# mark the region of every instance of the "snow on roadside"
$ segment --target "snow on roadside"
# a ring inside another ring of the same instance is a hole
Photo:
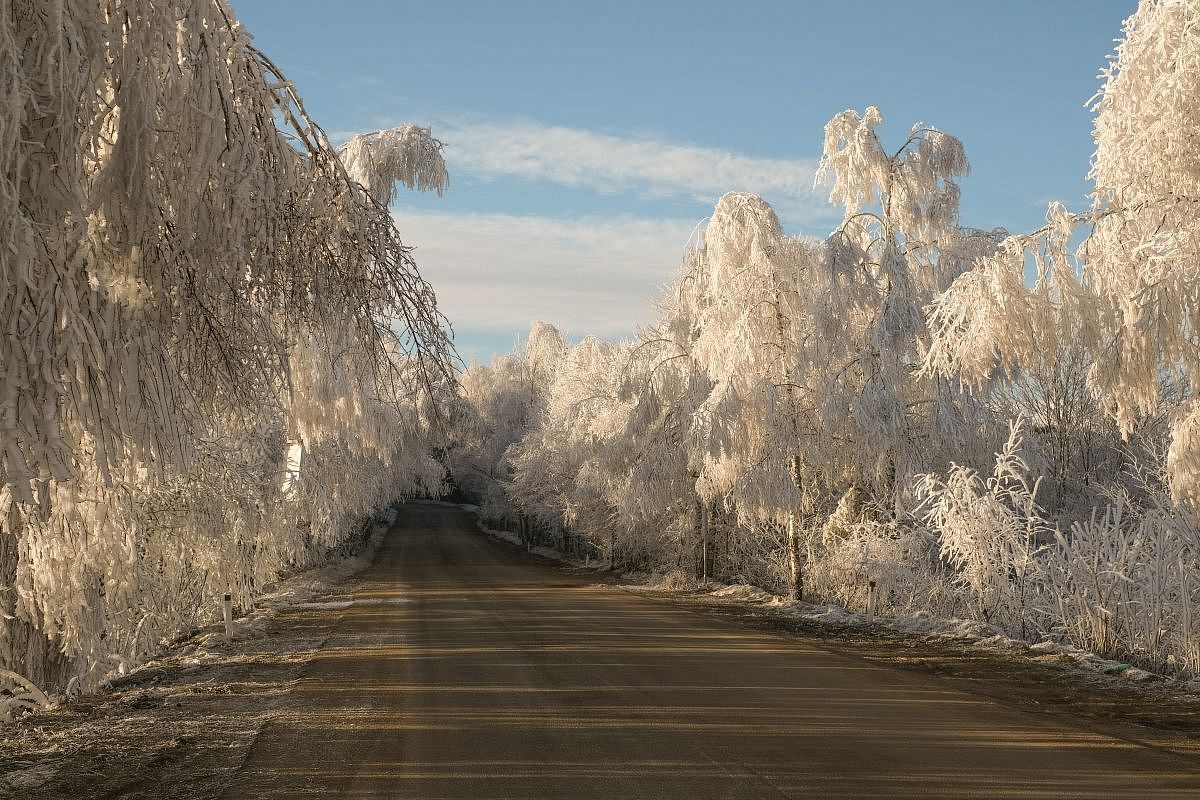
[[[910,616],[895,618],[867,615],[834,605],[816,605],[800,601],[790,601],[756,586],[744,584],[718,585],[711,584],[696,593],[702,596],[772,609],[776,613],[812,622],[843,627],[880,628],[901,633],[962,642],[979,649],[1001,654],[1024,653],[1034,658],[1050,655],[1057,656],[1059,660],[1069,659],[1085,670],[1141,681],[1166,678],[1117,660],[1108,659],[1071,645],[1049,641],[1031,643],[1009,637],[996,627],[980,621],[955,618],[938,618],[926,611],[920,611]],[[647,587],[662,589],[660,584]],[[1196,685],[1200,688],[1200,681],[1191,681]]]
[[[292,610],[343,610],[355,607],[407,604],[414,601],[407,598],[357,598],[359,599],[317,602],[309,602],[297,603],[287,607]]]
[[[352,603],[347,601],[309,602],[319,595],[328,593],[332,586],[361,571],[372,563],[389,525],[386,510],[384,518],[374,523],[365,544],[354,554],[296,574],[268,586],[269,590],[256,599],[254,607],[234,620],[232,642],[227,642],[223,626],[219,623],[202,627],[189,636],[163,647],[159,653],[132,669],[121,666],[106,674],[100,683],[101,691],[118,681],[133,675],[140,670],[153,668],[165,657],[178,658],[183,664],[196,665],[214,662],[228,657],[233,644],[260,636],[281,611],[292,608],[318,610],[348,608]],[[62,693],[50,695],[50,709],[65,700]],[[36,705],[28,710],[36,713]]]
[[[385,521],[375,522],[365,545],[352,555],[294,575],[278,583],[270,591],[258,597],[254,608],[242,616],[235,618],[233,638],[235,642],[261,635],[281,611],[290,609],[315,610],[338,610],[351,607],[353,601],[313,601],[320,595],[328,593],[332,587],[371,565],[389,526]],[[217,625],[217,629],[195,634],[184,643],[185,663],[198,664],[221,659],[228,648],[223,629]]]
[[[724,599],[762,603],[774,601],[774,596],[759,587],[747,584],[736,584],[728,585],[710,592],[711,596]]]
[[[222,624],[207,626],[181,642],[167,646],[142,665],[124,675],[110,674],[98,691],[25,714],[11,726],[0,726],[0,796],[47,800],[65,797],[126,796],[126,790],[152,776],[188,787],[171,796],[179,799],[215,796],[245,757],[262,727],[287,705],[308,661],[320,650],[330,632],[328,620],[316,625],[306,618],[298,624],[270,625],[282,613],[291,610],[336,611],[358,605],[378,605],[412,602],[402,597],[345,599],[350,588],[341,583],[372,564],[389,525],[386,514],[357,553],[286,578],[257,600],[253,610],[236,619],[233,640],[226,641]]]
[[[489,528],[485,523],[479,506],[471,504],[448,504],[445,505],[455,506],[460,508],[465,511],[474,515],[478,528],[483,532],[493,537],[518,546],[525,546],[517,533],[501,529],[497,529]]]

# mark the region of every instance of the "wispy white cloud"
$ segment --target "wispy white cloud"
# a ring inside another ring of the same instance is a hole
[[[532,180],[544,180],[568,186],[584,187],[605,193],[631,193],[646,197],[682,197],[710,204],[727,191],[747,191],[759,194],[792,214],[828,216],[828,207],[812,187],[816,166],[814,160],[757,158],[725,150],[644,138],[624,138],[581,129],[546,125],[529,121],[509,123],[452,124],[437,128],[434,133],[447,144],[446,155],[452,174],[468,174],[487,179],[510,177]]]
[[[452,179],[470,176],[487,180],[534,180],[627,196],[696,201],[696,218],[645,218],[623,216],[570,218],[398,208],[392,212],[405,241],[415,246],[419,267],[438,293],[441,309],[458,329],[476,335],[514,336],[537,318],[554,324],[572,334],[620,337],[656,320],[653,303],[663,285],[673,278],[688,238],[722,193],[751,190],[774,204],[786,228],[818,234],[834,219],[830,207],[812,190],[813,162],[806,160],[760,159],[716,149],[643,138],[622,138],[588,131],[523,122],[507,123],[435,124],[433,134],[446,143],[446,155]]]
[[[473,330],[523,331],[534,318],[550,322],[572,333],[617,336],[631,334],[637,325],[651,322],[656,316],[651,304],[661,286],[674,277],[683,249],[698,220],[613,218],[558,219],[500,214],[469,214],[397,209],[392,213],[405,240],[416,247],[417,264],[438,293],[440,308],[456,327]]]
[[[760,195],[773,205],[788,230],[816,235],[826,232],[838,219],[837,210],[827,202],[825,188],[813,188],[816,160],[759,158],[726,150],[647,138],[625,138],[577,128],[547,125],[531,121],[499,122],[444,121],[433,125],[434,136],[446,144],[445,155],[453,184],[465,176],[490,181],[509,179],[547,182],[613,195],[623,195],[648,199],[682,199],[710,209],[725,192],[746,191]],[[337,145],[364,131],[336,130],[328,132],[332,141]]]

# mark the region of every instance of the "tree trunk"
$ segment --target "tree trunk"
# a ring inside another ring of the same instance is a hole
[[[780,356],[780,374],[785,388],[793,448],[798,448],[800,439],[799,410],[795,392],[796,385],[788,358],[792,351],[786,332],[786,326],[783,314],[781,294],[777,282],[773,288],[775,305],[775,318]],[[793,510],[788,513],[787,532],[787,550],[790,572],[790,584],[791,600],[803,600],[803,562],[799,549],[799,536],[796,523],[796,514]],[[788,456],[787,467],[790,479],[797,490],[802,492],[801,461],[798,450],[794,450]]]
[[[791,585],[791,600],[803,600],[804,591],[803,560],[800,550],[799,534],[797,528],[796,513],[790,513],[788,517],[787,530],[787,547],[790,571]]]
[[[14,671],[46,692],[51,692],[64,688],[71,670],[71,661],[62,655],[57,646],[32,623],[16,617],[16,576],[19,558],[17,531],[0,529],[0,613],[14,618],[3,621],[4,635],[0,637],[0,667]],[[16,517],[15,512],[9,516],[11,521]]]

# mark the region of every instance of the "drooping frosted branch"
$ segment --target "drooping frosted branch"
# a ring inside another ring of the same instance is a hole
[[[401,182],[411,189],[422,191],[435,190],[440,196],[448,184],[448,176],[442,153],[443,144],[433,137],[430,130],[410,124],[387,130],[356,135],[338,149],[338,154],[350,177],[364,186],[372,197],[385,207],[389,205],[394,195],[395,183]]]

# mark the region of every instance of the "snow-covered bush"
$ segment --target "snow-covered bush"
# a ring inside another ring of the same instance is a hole
[[[1195,673],[1200,670],[1200,623],[1193,608],[1200,597],[1197,577],[1200,566],[1200,539],[1187,514],[1156,507],[1137,515],[1119,505],[1096,511],[1090,519],[1074,524],[1068,533],[1059,533],[1047,556],[1048,587],[1057,601],[1058,623],[1069,642],[1104,655],[1132,658],[1157,667],[1173,667]]]
[[[939,559],[936,539],[930,531],[914,520],[889,518],[878,509],[865,506],[862,491],[852,486],[844,495],[820,531],[820,536],[810,539],[808,558],[809,587],[814,597],[860,611],[872,610],[886,615],[900,616],[920,610],[944,612],[955,605],[943,603],[946,591],[958,594],[945,578],[945,566]]]
[[[953,580],[968,591],[971,613],[979,620],[998,625],[1024,638],[1043,628],[1046,616],[1044,563],[1040,556],[1056,532],[1036,503],[1037,486],[1027,478],[1028,468],[1021,457],[1023,421],[1012,422],[1010,436],[998,455],[991,475],[985,478],[968,467],[953,465],[944,479],[926,474],[918,487],[925,500],[923,511],[924,521],[937,536],[941,556],[953,567]]]
[[[944,609],[948,615],[968,615],[999,627],[1019,638],[1049,637],[1109,657],[1125,658],[1156,669],[1200,671],[1200,621],[1193,612],[1200,593],[1196,578],[1200,570],[1200,537],[1186,509],[1170,508],[1168,498],[1150,488],[1150,505],[1136,505],[1127,496],[1062,529],[1046,518],[1036,502],[1036,486],[1020,456],[1022,428],[1014,422],[1011,436],[997,457],[993,473],[985,479],[970,469],[954,467],[945,479],[926,475],[920,488],[926,499],[925,518],[949,567],[945,580],[964,588],[965,607]]]

